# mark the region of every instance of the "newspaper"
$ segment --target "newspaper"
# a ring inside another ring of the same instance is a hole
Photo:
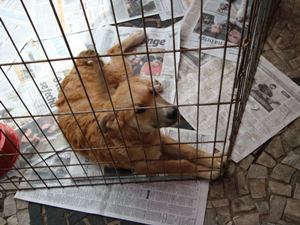
[[[218,110],[218,106],[217,106],[219,95],[221,95],[220,102],[230,102],[233,87],[233,83],[235,72],[235,64],[229,61],[226,61],[224,67],[224,72],[222,84],[222,88],[220,91],[221,76],[222,60],[216,57],[210,56],[206,54],[201,54],[200,79],[198,75],[199,68],[198,67],[198,57],[199,53],[192,55],[190,53],[181,55],[180,69],[179,72],[180,76],[180,80],[178,84],[178,92],[179,110],[181,114],[189,123],[194,129],[203,134],[214,136],[215,134],[218,141],[223,141],[229,137],[225,137],[230,105],[226,104],[219,105],[219,118],[217,123],[216,119]],[[215,132],[216,122],[217,124],[217,135]],[[199,107],[196,106],[200,103]]]
[[[26,15],[24,11],[22,11],[22,7],[19,1],[15,0],[6,0],[0,2],[0,11],[1,19],[14,41],[16,46],[19,50],[23,48],[25,44],[29,41],[32,35],[32,30],[30,24],[26,23]],[[17,53],[4,28],[1,22],[0,27],[0,63],[10,63],[17,58]],[[2,67],[6,71],[9,67]],[[23,2],[28,2],[27,0]]]
[[[300,88],[290,80],[262,56],[260,62],[250,96],[248,100],[234,148],[231,157],[235,162],[238,162],[259,147],[300,115]],[[206,55],[202,55],[201,62],[201,70],[199,94],[199,103],[205,105],[196,106],[179,106],[182,104],[198,104],[198,68],[197,63],[200,60],[184,54],[181,57],[179,74],[181,78],[178,87],[179,109],[183,117],[189,122],[192,127],[200,133],[207,135],[216,135],[216,140],[221,141],[226,140],[225,152],[227,151],[229,143],[229,137],[231,130],[233,115],[230,115],[230,121],[228,122],[229,110],[230,105],[220,105],[219,117],[217,129],[217,135],[215,133],[217,106],[206,106],[205,103],[217,102],[219,96],[220,74],[222,64],[221,59],[211,56],[208,60]],[[227,102],[231,100],[235,67],[235,63],[227,61],[224,68],[224,75],[220,101]],[[225,136],[228,124],[227,138]],[[199,114],[197,118],[197,109]],[[231,108],[234,108],[234,103]]]
[[[53,117],[49,116],[38,117],[35,115],[46,115],[56,111],[55,103],[59,87],[58,82],[60,82],[73,66],[72,61],[63,61],[61,62],[52,62],[55,71],[57,75],[56,79],[48,63],[43,63],[27,64],[28,71],[23,65],[15,65],[10,67],[4,74],[0,72],[1,101],[0,108],[0,122],[5,123],[17,131],[19,135],[21,144],[20,150],[23,155],[19,157],[15,167],[24,169],[19,170],[23,175],[31,165],[34,166],[56,153],[68,148],[69,146]],[[66,47],[62,38],[54,38],[42,41],[50,58],[68,57],[68,52]],[[29,41],[26,45],[21,53],[25,61],[46,59],[39,43],[35,41]],[[85,49],[85,45],[81,44],[84,36],[81,34],[74,34],[67,37],[72,48],[74,54],[78,54],[81,50]],[[22,175],[16,170],[11,170],[7,175],[11,177]],[[31,116],[35,116],[35,121]],[[17,129],[21,126],[21,130]],[[15,120],[11,119],[13,116]]]
[[[164,225],[168,224],[177,225],[199,225],[203,224],[205,212],[209,183],[206,181],[183,181],[181,182],[169,182],[155,183],[133,184],[116,185],[108,186],[92,186],[56,189],[48,189],[29,191],[18,191],[14,198],[28,201],[84,212],[103,215],[146,224],[160,224]]]
[[[24,105],[26,105],[30,112],[34,115],[51,113],[49,112],[48,105],[53,113],[56,109],[55,106],[55,102],[59,87],[58,82],[62,80],[72,68],[73,64],[71,60],[66,60],[62,61],[52,62],[52,64],[57,76],[57,79],[48,63],[39,63],[27,64],[27,68],[23,65],[14,65],[6,72],[6,76],[0,72],[0,82],[1,90],[0,92],[2,97],[1,100],[5,106],[11,108],[11,112],[12,116],[17,117],[28,116],[29,114]],[[70,57],[64,41],[61,37],[44,40],[43,43],[49,58],[57,58]],[[45,56],[39,43],[35,41],[29,41],[21,53],[23,58],[25,61],[36,60],[44,60]],[[67,38],[73,54],[76,55],[81,51],[85,49],[84,41],[86,37],[84,33],[69,35]],[[13,86],[18,93],[19,97],[14,91]],[[41,95],[46,99],[47,105]],[[20,102],[20,97],[23,101],[24,103]]]
[[[148,43],[151,71],[149,67],[148,56],[144,54],[131,55],[127,57],[133,68],[133,74],[147,77],[149,78],[152,72],[153,79],[161,82],[164,89],[162,96],[168,101],[172,103],[174,102],[175,90],[175,75],[178,70],[180,56],[180,52],[172,53],[162,53],[160,52],[173,50],[173,34],[172,27],[158,29],[156,28],[146,28],[146,32]],[[104,27],[99,26],[94,32],[94,36],[99,54],[105,54],[109,48],[118,42],[116,28],[112,26]],[[123,40],[134,32],[143,31],[143,28],[123,27],[119,27],[120,40]],[[174,26],[174,33],[175,49],[180,49],[180,23],[176,23]],[[131,50],[133,52],[146,52],[146,45],[145,43]],[[92,45],[88,44],[87,47],[93,49]],[[174,60],[174,53],[175,55],[175,63]]]
[[[215,0],[209,1],[203,1],[203,16],[202,14],[203,22],[201,19],[200,13],[201,5],[201,1],[194,1],[188,12],[186,14],[183,20],[182,28],[182,47],[187,48],[198,48],[199,46],[201,23],[202,22],[202,34],[201,39],[202,47],[220,47],[224,46],[225,42],[227,27],[229,25],[228,32],[228,46],[239,45],[243,38],[242,36],[243,20],[241,21],[236,18],[238,14],[236,13],[240,10],[241,4],[241,0],[234,1],[232,5],[229,22],[227,26],[227,21],[228,10],[220,10],[221,1]],[[226,59],[233,61],[237,60],[238,51],[238,47],[232,47],[226,49]],[[223,58],[224,48],[219,49],[215,49],[203,50],[203,52],[209,54]],[[244,34],[246,34],[248,22],[246,17],[245,25],[245,29]],[[252,4],[249,4],[248,11],[250,10]]]
[[[80,1],[76,0],[55,0],[53,3],[60,20],[60,22],[64,30],[65,34],[69,34],[88,30],[88,29]],[[31,3],[31,11],[33,16],[33,20],[42,39],[44,39],[61,35],[61,33],[52,9],[48,0],[33,0]],[[84,7],[89,24],[92,29],[98,24],[106,25],[115,23],[110,0],[84,0]],[[140,0],[112,0],[117,23],[119,23],[143,17],[142,16]],[[151,16],[159,13],[162,9],[160,1],[156,0],[143,0],[144,16]]]
[[[292,81],[263,57],[261,57],[259,65],[249,99],[248,100],[236,141],[231,157],[235,162],[239,161],[263,144],[287,125],[300,116],[300,87]]]
[[[208,181],[182,181],[180,182],[168,182],[135,184],[126,184],[122,185],[77,187],[60,189],[27,191],[18,191],[15,197],[23,200],[91,213],[123,219],[148,224],[177,224],[188,225],[203,224],[209,184]],[[73,152],[62,153],[65,164],[69,162],[67,169],[61,166],[51,171],[57,176],[61,178],[70,178],[69,174],[76,176],[77,180],[66,179],[62,180],[64,185],[77,184],[82,184],[87,181],[81,181],[77,178],[86,176],[83,170],[78,166],[71,166],[78,163],[77,158]],[[196,131],[180,129],[181,139],[187,142],[196,142]],[[99,168],[95,165],[83,165],[84,169],[90,177],[101,175]],[[178,129],[172,128],[164,128],[161,132],[172,137],[176,140]],[[211,153],[213,148],[213,143],[199,143],[199,149],[205,149]],[[54,177],[46,167],[41,176],[48,179]],[[60,165],[57,159],[47,159],[49,165]],[[211,138],[204,135],[199,134],[198,139],[204,142]],[[52,182],[47,181],[47,185],[59,185],[55,179]],[[38,179],[33,171],[27,177]],[[32,184],[39,187],[43,186],[42,182]],[[82,162],[86,163],[89,161],[80,156]],[[108,178],[107,173],[104,177]],[[76,198],[73,194],[76,193]]]
[[[7,176],[12,177],[21,177],[27,170],[53,155],[58,152],[62,151],[69,148],[69,144],[65,139],[63,135],[55,121],[53,117],[42,117],[40,118],[35,118],[35,122],[32,118],[25,118],[12,120],[6,119],[1,120],[1,123],[4,123],[15,129],[19,137],[20,143],[20,153],[23,155],[19,155],[17,162],[15,164],[16,169],[10,170]],[[3,117],[7,118],[10,115],[3,109],[0,113],[0,118]]]

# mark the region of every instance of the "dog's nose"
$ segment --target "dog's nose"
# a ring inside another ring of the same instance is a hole
[[[173,106],[175,107],[173,107],[168,111],[167,116],[168,119],[176,119],[177,117],[178,111],[177,107]]]

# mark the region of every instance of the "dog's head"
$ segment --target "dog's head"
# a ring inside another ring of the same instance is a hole
[[[129,79],[130,88],[127,81],[122,82],[114,94],[113,99],[114,106],[116,110],[117,120],[114,113],[108,113],[100,119],[101,126],[105,131],[109,129],[118,129],[126,125],[127,127],[139,129],[143,132],[150,132],[154,129],[173,125],[177,120],[177,116],[178,112],[177,107],[169,103],[158,94],[162,91],[162,86],[158,81],[154,81],[152,85],[151,80],[146,80],[139,77],[133,77]],[[132,102],[133,99],[134,105]]]

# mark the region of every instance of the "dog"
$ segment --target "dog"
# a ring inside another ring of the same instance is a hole
[[[80,53],[76,61],[76,65],[62,81],[56,104],[59,113],[58,120],[64,134],[74,150],[96,163],[110,167],[129,169],[136,174],[153,175],[157,174],[184,175],[195,176],[207,179],[217,179],[220,174],[219,169],[223,162],[220,153],[216,153],[213,160],[212,155],[186,144],[179,144],[171,138],[160,134],[159,128],[169,126],[176,123],[179,110],[173,105],[164,100],[159,94],[163,91],[162,85],[157,81],[153,82],[134,75],[131,67],[125,57],[123,62],[122,56],[111,56],[111,61],[104,64],[94,51],[87,50]],[[124,52],[143,42],[145,38],[143,31],[131,35],[120,44]],[[117,44],[108,51],[109,55],[121,53],[121,47]],[[75,116],[66,114],[71,112],[69,107],[70,105]],[[111,103],[112,101],[115,111],[114,113]],[[129,77],[127,81],[126,70]]]
[[[247,3],[247,1],[250,1],[248,0],[241,0],[241,4],[237,12],[236,16],[236,20],[240,22],[242,22],[244,20]],[[229,4],[234,2],[236,0],[224,0],[224,2],[221,2],[217,10],[220,12],[222,12],[226,10],[228,10]]]

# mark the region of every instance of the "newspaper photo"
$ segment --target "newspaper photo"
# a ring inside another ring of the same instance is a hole
[[[37,161],[33,166],[34,167],[29,167],[25,170],[21,170],[23,175],[26,179],[22,179],[20,183],[19,188],[27,189],[32,188],[58,187],[62,187],[65,185],[75,184],[74,183],[71,178],[71,175],[68,167],[70,164],[71,155],[75,153],[68,151],[58,151],[48,157],[42,160]]]
[[[54,152],[58,152],[63,150],[69,147],[69,145],[65,139],[58,126],[52,117],[46,117],[44,118],[40,118],[36,119],[36,122],[32,121],[21,128],[23,132],[18,131],[20,139],[21,144],[20,148],[23,155],[26,159],[26,161],[21,157],[19,157],[19,161],[17,162],[16,167],[23,168],[29,164],[34,165],[54,154]]]
[[[222,5],[222,1],[214,0],[210,1],[204,1],[203,6],[203,12],[202,16],[200,15],[201,1],[194,1],[188,12],[186,14],[183,20],[181,37],[182,43],[182,47],[187,48],[199,48],[201,29],[202,26],[202,32],[201,41],[202,47],[222,47],[218,49],[203,50],[204,53],[210,54],[218,57],[223,58],[225,41],[227,30],[229,31],[227,36],[228,40],[227,45],[230,46],[236,45],[237,47],[231,47],[226,49],[226,60],[236,61],[239,49],[237,49],[243,39],[242,34],[244,20],[245,20],[244,35],[247,33],[247,27],[248,25],[247,18],[240,18],[239,13],[242,7],[246,7],[240,2],[243,0],[236,1],[232,4],[229,21],[227,23],[228,17],[228,6],[224,8]],[[248,5],[250,10],[251,4]]]
[[[47,190],[47,189],[32,191],[18,191],[15,197],[24,200],[49,205],[75,210],[123,219],[142,223],[151,224],[194,225],[203,224],[209,183],[206,181],[182,181],[178,182],[165,182],[137,184],[129,184],[105,186],[93,186],[68,188]],[[58,185],[53,174],[59,177],[70,178],[69,174],[73,176],[80,177],[91,176],[91,181],[94,181],[93,176],[100,176],[102,172],[97,165],[86,165],[88,161],[81,156],[77,156],[71,152],[59,154],[63,155],[63,159],[66,164],[69,162],[67,169],[62,166],[58,167],[51,171],[47,168],[43,168],[41,176],[46,179],[53,178],[51,182],[47,181],[47,185]],[[180,129],[181,139],[185,142],[194,142],[197,134],[196,131]],[[178,129],[172,128],[167,128],[162,130],[163,133],[172,137],[178,141],[177,135]],[[198,148],[211,153],[213,149],[213,143],[200,143]],[[61,165],[56,156],[47,159],[48,165]],[[204,142],[212,138],[198,133],[198,139]],[[66,179],[77,184],[83,184],[87,179],[85,181]],[[32,170],[31,174],[27,174],[28,177],[38,179]],[[78,165],[78,157],[85,166],[71,166]],[[32,184],[42,186],[42,182]],[[71,184],[64,180],[63,184]],[[76,192],[76,198],[73,196]],[[107,174],[104,175],[108,178]]]
[[[239,162],[241,160],[268,140],[275,135],[282,129],[294,120],[300,116],[300,90],[299,86],[289,79],[286,75],[281,72],[262,56],[259,65],[251,91],[242,120],[231,157],[235,162]]]
[[[31,118],[13,119],[6,119],[0,120],[1,122],[6,124],[15,129],[19,137],[20,147],[20,153],[23,155],[19,155],[15,167],[18,169],[13,169],[9,171],[8,176],[11,177],[19,177],[23,176],[20,173],[24,174],[27,170],[53,155],[57,152],[60,152],[70,147],[65,139],[56,122],[53,117],[42,117],[33,119]],[[0,118],[9,118],[9,113],[4,110],[0,111]],[[19,169],[19,172],[16,170]]]
[[[130,51],[140,53],[142,52],[146,54],[128,55],[127,57],[133,68],[134,74],[150,78],[151,74],[154,80],[158,80],[163,86],[164,90],[161,94],[168,102],[173,103],[175,94],[175,75],[178,70],[180,56],[180,52],[172,53],[165,53],[163,52],[173,50],[173,36],[172,27],[165,28],[146,28],[146,33],[148,42],[149,56],[146,53],[146,42]],[[101,26],[94,30],[94,37],[97,44],[97,49],[99,54],[105,54],[110,47],[118,43],[116,28],[112,26],[102,27]],[[118,27],[121,41],[128,37],[130,35],[136,32],[143,32],[143,28],[123,27]],[[180,24],[177,22],[174,26],[174,33],[175,49],[180,49]],[[93,49],[93,47],[89,44],[86,48]],[[174,53],[175,55],[175,63],[174,60]],[[148,63],[148,56],[150,61]],[[104,62],[105,58],[103,58]]]

